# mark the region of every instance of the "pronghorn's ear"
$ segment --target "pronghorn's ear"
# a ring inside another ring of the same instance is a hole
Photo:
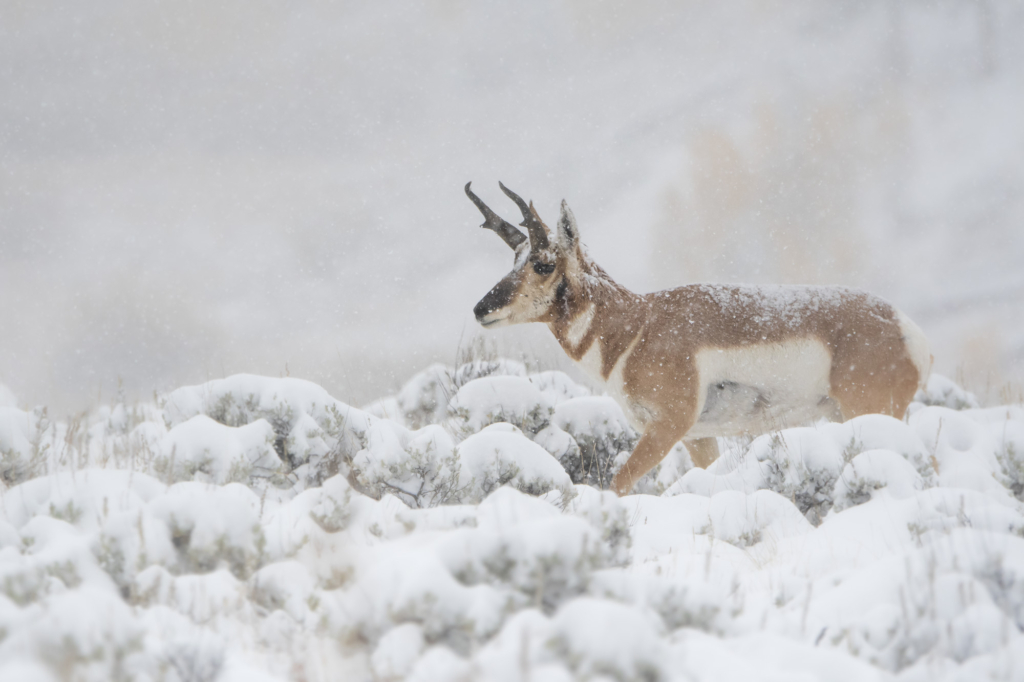
[[[559,243],[567,253],[574,253],[579,243],[579,234],[575,218],[571,210],[564,199],[561,204],[561,211],[557,226],[557,235]]]

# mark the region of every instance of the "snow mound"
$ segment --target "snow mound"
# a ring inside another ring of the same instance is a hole
[[[664,632],[664,626],[655,614],[610,601],[591,598],[580,598],[568,604],[551,620],[548,646],[552,653],[551,658],[568,667],[577,678],[587,679],[602,676],[618,679],[660,680],[668,676],[668,645],[660,635]]]
[[[459,482],[472,489],[471,497],[479,501],[498,488],[505,485],[530,494],[539,495],[552,490],[568,491],[571,481],[567,473],[551,455],[538,445],[526,439],[516,427],[508,424],[493,424],[463,441],[457,448],[463,470]]]
[[[445,418],[449,399],[456,392],[451,369],[441,364],[434,364],[416,375],[404,385],[395,398],[397,413],[410,428],[418,429],[431,424],[438,424]]]
[[[902,456],[887,450],[870,450],[856,455],[844,468],[835,485],[832,496],[834,501],[832,509],[837,512],[872,499],[883,489],[892,496],[901,499],[911,497],[915,492],[924,488],[923,478]]]
[[[557,406],[566,401],[591,395],[591,391],[585,387],[575,383],[566,373],[559,371],[545,371],[529,375],[529,380],[534,384],[551,405]]]
[[[171,430],[200,414],[227,427],[241,428],[262,420],[271,426],[273,434],[273,447],[279,458],[292,470],[300,470],[296,475],[316,484],[338,472],[343,464],[358,450],[362,437],[377,420],[370,415],[334,399],[321,387],[311,382],[290,378],[271,378],[242,374],[172,391],[164,400],[163,419]]]
[[[221,484],[232,481],[248,481],[251,476],[270,476],[282,472],[283,464],[274,449],[275,433],[271,424],[262,418],[235,428],[223,425],[204,415],[200,414],[176,425],[160,443],[160,451],[154,464],[156,471],[172,481],[203,480]]]
[[[452,380],[454,387],[459,388],[472,381],[481,378],[495,376],[504,376],[527,377],[528,373],[525,365],[521,362],[504,358],[495,358],[491,359],[475,359],[460,365],[453,373]]]
[[[971,393],[965,390],[950,379],[944,376],[932,373],[929,377],[925,387],[917,392],[914,398],[914,403],[919,403],[926,406],[938,406],[950,408],[955,410],[972,409],[978,409],[980,405],[976,397]],[[911,412],[919,409],[917,405],[911,405]]]
[[[558,405],[554,412],[554,423],[573,438],[579,447],[562,455],[558,460],[571,475],[574,483],[583,483],[604,489],[609,487],[612,478],[628,457],[639,437],[629,424],[620,406],[611,398],[604,396],[572,398]]]
[[[554,409],[537,387],[526,378],[513,376],[490,376],[472,380],[461,387],[449,406],[450,422],[455,433],[467,435],[477,433],[485,427],[498,422],[512,424],[526,434],[535,435],[549,425]]]

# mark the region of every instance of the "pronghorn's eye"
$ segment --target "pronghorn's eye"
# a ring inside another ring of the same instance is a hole
[[[540,275],[549,275],[553,272],[555,268],[555,264],[548,264],[537,262],[533,262],[533,268],[536,273]]]

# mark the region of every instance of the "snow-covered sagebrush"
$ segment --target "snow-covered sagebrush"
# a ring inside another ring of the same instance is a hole
[[[452,368],[434,365],[363,411],[340,402],[309,381],[240,375],[172,391],[152,404],[103,406],[82,419],[56,420],[44,409],[22,410],[7,390],[0,391],[0,675],[2,680],[593,680],[759,679],[940,680],[1024,679],[1024,406],[982,407],[952,382],[936,376],[903,421],[877,415],[766,434],[749,442],[723,441],[723,457],[706,470],[694,469],[682,443],[626,498],[604,490],[638,439],[617,405],[557,372],[530,373],[521,363],[493,359]]]

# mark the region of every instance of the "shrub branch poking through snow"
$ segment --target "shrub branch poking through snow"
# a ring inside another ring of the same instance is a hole
[[[892,496],[899,499],[911,498],[915,492],[924,488],[923,479],[913,467],[902,457],[894,452],[883,450],[870,450],[856,455],[844,468],[835,484],[832,497],[834,501],[832,509],[838,512],[870,500],[883,488]]]
[[[50,426],[45,408],[40,408],[27,413],[14,407],[0,406],[0,485],[12,486],[39,475],[46,469],[47,452],[50,446],[45,440],[44,435]]]
[[[452,370],[443,364],[434,364],[417,374],[405,384],[396,397],[397,406],[404,424],[411,429],[419,429],[431,424],[439,424],[446,418],[448,402],[456,390],[452,377]]]
[[[1010,421],[1009,414],[1000,434],[996,435],[998,445],[995,454],[1008,488],[1017,499],[1024,502],[1024,425],[1016,421]]]
[[[914,402],[926,406],[936,406],[947,407],[955,410],[976,409],[980,407],[978,400],[973,394],[965,390],[948,378],[938,374],[932,373],[929,377],[925,388],[918,391],[914,398]],[[912,406],[911,413],[918,407]]]
[[[235,482],[209,491],[202,484],[194,482],[182,482],[169,487],[166,495],[151,503],[150,512],[170,529],[171,538],[177,557],[173,568],[178,572],[208,572],[224,566],[240,579],[245,579],[262,564],[266,541],[259,520],[260,501],[250,489]]]
[[[636,445],[638,437],[629,424],[621,408],[613,399],[606,397],[578,397],[566,401],[558,405],[554,412],[554,423],[571,436],[578,446],[577,450],[568,452],[559,460],[576,484],[587,484],[604,490],[610,486],[611,480]]]
[[[584,592],[594,571],[610,565],[614,557],[590,524],[580,518],[562,515],[549,504],[528,498],[515,491],[503,489],[490,496],[481,504],[477,528],[460,530],[442,547],[442,557],[447,567],[458,580],[467,585],[486,584],[510,588],[519,594],[523,604],[530,604],[549,613],[568,599]]]
[[[489,376],[472,380],[460,387],[448,408],[450,429],[462,439],[478,432],[487,426],[500,422],[511,424],[530,437],[534,436],[549,425],[554,409],[537,388],[527,378],[511,376]]]
[[[386,494],[393,494],[411,507],[431,507],[444,504],[457,504],[465,499],[469,483],[461,484],[461,466],[451,438],[444,429],[434,424],[424,428],[403,449],[390,432],[375,429],[367,446],[357,454],[352,463],[355,477],[362,489],[377,499]]]
[[[475,380],[482,378],[502,376],[527,377],[528,373],[524,364],[515,360],[493,357],[477,357],[459,365],[452,377],[452,384],[456,390]]]
[[[790,439],[788,433],[777,432],[760,438],[752,444],[751,451],[764,466],[765,486],[791,500],[812,523],[818,524],[832,506],[831,494],[841,467],[859,451],[859,444],[852,439],[843,451],[838,452],[833,448],[819,450],[815,445],[802,440]]]
[[[445,430],[438,426],[425,427],[404,449],[367,448],[353,460],[359,483],[375,495],[392,494],[413,507],[432,507],[437,505],[479,502],[496,489],[508,485],[531,494],[540,494],[553,490],[570,492],[571,481],[566,473],[546,451],[530,441],[513,425],[496,423],[469,437],[456,447]]]
[[[251,477],[272,477],[283,472],[284,466],[275,447],[276,435],[272,425],[262,418],[235,428],[224,425],[204,415],[198,415],[171,429],[161,445],[161,449],[154,462],[154,470],[168,482],[203,480],[220,484],[231,482],[248,482]]]

